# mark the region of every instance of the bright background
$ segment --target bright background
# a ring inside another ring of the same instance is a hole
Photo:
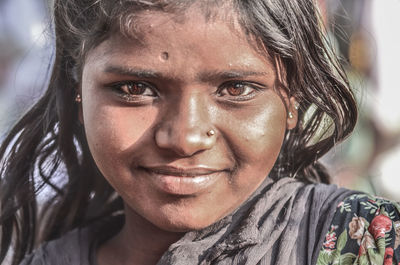
[[[335,48],[342,58],[358,100],[360,111],[359,120],[356,130],[350,138],[338,146],[322,159],[333,175],[333,182],[341,186],[361,190],[400,201],[400,106],[398,98],[400,93],[400,0],[318,0],[328,32],[329,37]],[[48,70],[54,55],[52,32],[50,24],[48,0],[0,0],[0,140],[10,127],[40,96],[46,86],[49,75]]]

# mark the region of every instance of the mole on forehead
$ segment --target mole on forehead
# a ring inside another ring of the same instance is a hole
[[[160,59],[164,61],[168,60],[169,58],[169,53],[166,51],[162,52],[160,55]]]

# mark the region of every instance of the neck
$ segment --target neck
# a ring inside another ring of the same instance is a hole
[[[157,227],[136,213],[126,208],[125,215],[125,224],[118,234],[100,246],[97,256],[97,261],[99,265],[107,264],[130,265],[155,265],[164,253],[168,250],[169,246],[179,240],[184,234],[162,230]]]

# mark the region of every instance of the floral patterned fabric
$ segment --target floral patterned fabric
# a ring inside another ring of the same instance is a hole
[[[400,265],[400,204],[391,202],[384,199],[364,194],[355,194],[346,199],[339,204],[324,242],[318,258],[317,265],[331,265],[335,264],[346,265],[352,264],[367,265]]]

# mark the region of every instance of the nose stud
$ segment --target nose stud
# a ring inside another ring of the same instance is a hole
[[[207,133],[207,136],[210,137],[214,135],[215,135],[215,131],[211,129],[211,131],[210,129]]]

